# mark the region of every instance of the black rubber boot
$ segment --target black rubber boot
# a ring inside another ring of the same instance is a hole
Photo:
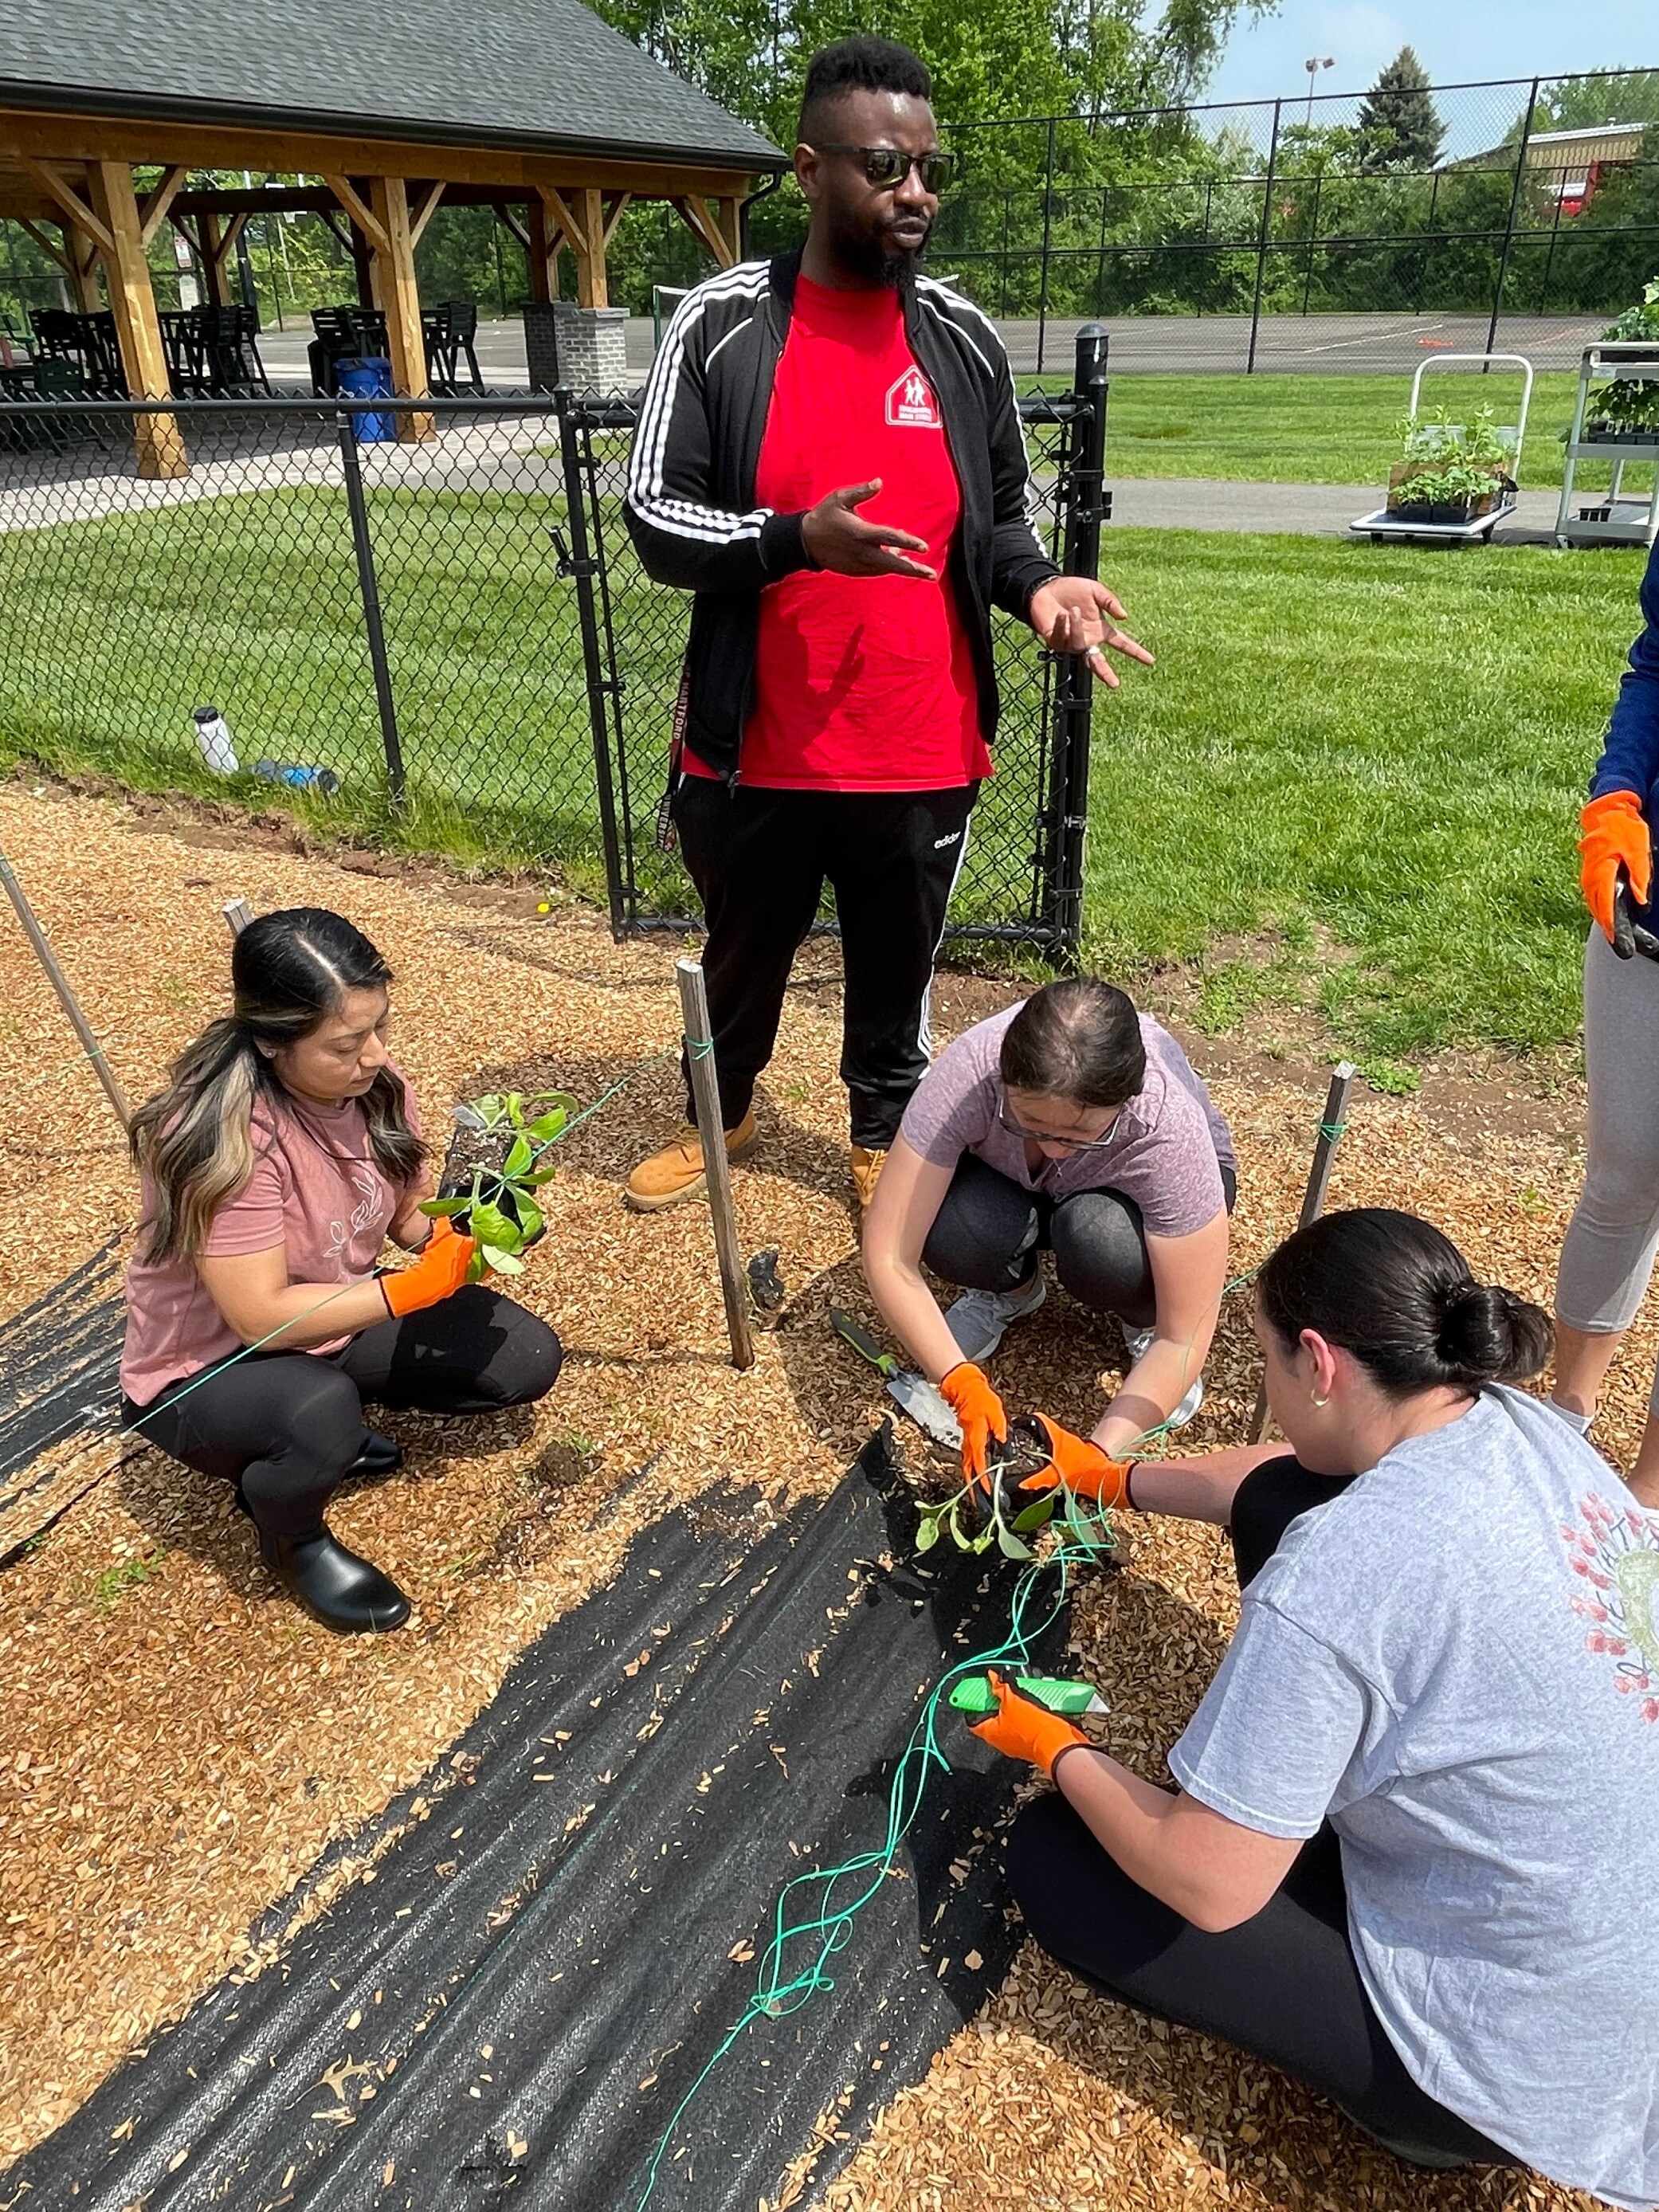
[[[408,1598],[380,1569],[342,1546],[324,1526],[311,1535],[296,1539],[260,1534],[261,1556],[274,1575],[307,1612],[324,1625],[341,1633],[387,1632],[402,1626],[411,1610]]]

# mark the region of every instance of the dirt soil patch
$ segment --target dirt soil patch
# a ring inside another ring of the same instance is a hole
[[[727,1475],[757,1481],[775,1498],[830,1489],[885,1403],[826,1325],[831,1303],[872,1320],[858,1274],[836,1066],[840,1004],[835,948],[808,951],[762,1101],[763,1145],[735,1176],[744,1247],[778,1246],[788,1301],[748,1376],[729,1368],[706,1211],[635,1217],[618,1203],[619,1178],[679,1115],[672,941],[617,946],[590,910],[467,903],[443,881],[374,875],[257,840],[186,838],[101,797],[0,789],[0,836],[134,1099],[226,998],[225,901],[336,906],[368,929],[396,967],[396,1043],[435,1133],[452,1102],[507,1083],[593,1097],[626,1073],[632,1087],[571,1137],[548,1195],[549,1230],[517,1291],[562,1332],[568,1366],[544,1407],[489,1423],[389,1417],[409,1455],[397,1477],[343,1492],[334,1516],[343,1539],[386,1565],[416,1601],[410,1627],[390,1639],[335,1640],[271,1592],[225,1492],[149,1450],[98,1446],[111,1470],[0,1583],[0,1893],[6,1899],[0,2023],[0,2150],[15,2153],[51,2130],[116,2062],[245,1954],[246,1929],[323,1849],[416,1780],[496,1690],[514,1656],[615,1567],[639,1528]],[[1026,1945],[993,2005],[888,2112],[823,2202],[837,2212],[1001,2212],[1006,2206],[1452,2209],[1577,2202],[1539,2184],[1408,2173],[1294,2086],[1212,2044],[1151,2025],[1086,1991]],[[133,1220],[135,1192],[119,1131],[10,920],[0,927],[1,1317],[17,1311]],[[1430,1100],[1361,1097],[1337,1158],[1331,1201],[1407,1204],[1443,1224],[1483,1273],[1546,1298],[1579,1170],[1560,1130],[1439,1117]],[[1177,1523],[1132,1522],[1127,1571],[1084,1594],[1073,1624],[1079,1661],[1111,1701],[1110,1746],[1151,1776],[1203,1690],[1234,1621],[1237,1593],[1221,1540]],[[1294,1224],[1326,1072],[1231,1063],[1224,1043],[1187,1036],[1232,1125],[1243,1165],[1236,1261],[1248,1267]],[[998,1358],[1008,1398],[1079,1425],[1121,1356],[1115,1335],[1060,1296]],[[1258,1376],[1241,1299],[1224,1313],[1194,1448],[1239,1437]],[[1605,1431],[1609,1449],[1633,1452],[1656,1346],[1644,1318],[1616,1375]],[[939,994],[941,1035],[1006,1002],[1008,988],[952,976]],[[811,2197],[805,2167],[769,2212]]]

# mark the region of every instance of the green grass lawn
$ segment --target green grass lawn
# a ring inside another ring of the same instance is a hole
[[[1124,530],[1109,533],[1103,568],[1159,660],[1155,674],[1136,672],[1097,708],[1086,912],[1095,956],[1107,965],[1200,957],[1217,938],[1278,928],[1287,933],[1286,970],[1320,927],[1355,957],[1322,966],[1317,994],[1339,1034],[1365,1054],[1401,1057],[1455,1042],[1553,1043],[1574,1031],[1585,922],[1577,890],[1577,817],[1637,615],[1641,553],[1512,549],[1451,554],[1315,539]],[[1239,977],[1241,1006],[1275,978]]]
[[[1407,410],[1410,379],[1399,375],[1122,375],[1113,377],[1109,404],[1108,470],[1110,477],[1211,477],[1234,480],[1383,486],[1398,449],[1393,427]],[[1528,489],[1559,488],[1563,450],[1557,435],[1571,423],[1577,375],[1549,371],[1535,380],[1519,481]],[[1451,372],[1425,379],[1425,404],[1492,404],[1503,422],[1516,420],[1521,380],[1495,372],[1489,379]],[[1607,471],[1583,467],[1577,481],[1588,489],[1606,488]],[[1054,387],[1055,379],[1020,378],[1021,388]],[[1629,473],[1631,489],[1650,485],[1650,473]]]
[[[1215,1019],[1248,1022],[1274,992],[1315,994],[1340,1035],[1367,1056],[1401,1059],[1449,1042],[1554,1043],[1574,1030],[1583,933],[1573,847],[1577,806],[1636,619],[1639,553],[1503,549],[1455,555],[1306,538],[1113,530],[1102,565],[1160,663],[1098,697],[1085,924],[1093,957],[1127,973],[1211,953],[1218,940],[1272,931],[1280,949],[1267,969],[1237,962],[1211,975],[1205,1004]],[[338,495],[303,487],[0,536],[0,760],[114,774],[134,787],[271,801],[269,786],[210,778],[191,745],[191,707],[211,702],[227,711],[244,755],[326,763],[344,779],[340,798],[299,808],[310,820],[470,863],[556,865],[583,890],[600,890],[592,745],[572,586],[556,574],[557,502],[516,495],[408,491],[371,495],[383,598],[413,804],[402,819],[387,812],[378,721]],[[624,553],[613,569],[612,609],[630,728],[641,734],[629,808],[642,830],[659,793],[684,617],[683,603],[647,585]],[[1031,757],[1011,742],[977,822],[981,851],[1002,842],[1006,880],[978,885],[979,920],[1014,913],[1028,870]],[[1004,666],[1030,684],[1041,665],[1009,630]],[[1009,729],[1036,726],[1030,696],[1007,713]],[[641,839],[640,869],[666,869]]]

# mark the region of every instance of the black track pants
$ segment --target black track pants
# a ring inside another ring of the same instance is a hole
[[[1039,1247],[1053,1249],[1058,1280],[1081,1304],[1118,1316],[1133,1328],[1145,1328],[1156,1322],[1156,1298],[1140,1209],[1133,1199],[1110,1189],[1079,1192],[1058,1202],[1023,1187],[971,1154],[963,1156],[924,1245],[923,1261],[945,1280],[971,1289],[1009,1292],[1028,1280]],[[1230,1166],[1220,1170],[1228,1212],[1235,1203],[1237,1180]]]
[[[1008,1838],[1008,1879],[1031,1934],[1052,1955],[1110,1996],[1146,2014],[1221,2039],[1277,2066],[1334,2101],[1351,2118],[1403,2158],[1432,2167],[1471,2162],[1514,2165],[1514,2158],[1416,2086],[1365,1996],[1350,1943],[1338,1838],[1328,1825],[1304,1846],[1279,1889],[1258,1914],[1219,1935],[1202,1932],[1130,1880],[1058,1793],[1035,1799],[1019,1816]],[[1290,1455],[1261,1465],[1242,1484],[1234,1503],[1231,1532],[1241,1584],[1254,1578],[1297,1515],[1339,1494],[1346,1482],[1310,1474]]]
[[[274,1352],[248,1355],[170,1387],[146,1410],[125,1403],[123,1416],[138,1434],[198,1472],[240,1484],[253,1519],[262,1530],[289,1540],[307,1536],[320,1527],[326,1502],[364,1445],[363,1402],[453,1414],[489,1412],[537,1401],[554,1386],[562,1358],[558,1338],[545,1323],[486,1285],[466,1286],[437,1305],[368,1328],[332,1355]]]
[[[961,862],[977,786],[918,793],[846,793],[763,790],[691,776],[682,778],[672,807],[686,863],[702,901],[709,933],[703,956],[724,1126],[735,1128],[749,1110],[757,1079],[771,1058],[793,959],[812,924],[825,880],[832,886],[842,932],[845,984],[842,1078],[850,1090],[852,1141],[875,1149],[890,1146],[906,1105],[928,1066],[927,994],[950,896]]]

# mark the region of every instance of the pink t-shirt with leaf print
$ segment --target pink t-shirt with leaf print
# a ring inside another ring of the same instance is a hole
[[[216,1211],[205,1243],[204,1257],[237,1256],[284,1247],[289,1281],[344,1285],[372,1275],[388,1229],[415,1186],[389,1180],[372,1157],[364,1114],[356,1100],[332,1109],[289,1098],[275,1115],[263,1102],[255,1106],[252,1126],[255,1164],[246,1185]],[[127,1325],[120,1373],[122,1394],[137,1405],[146,1406],[167,1386],[237,1352],[241,1341],[220,1314],[192,1262],[175,1259],[156,1265],[142,1258],[155,1208],[155,1188],[143,1178],[137,1253],[126,1277]],[[405,1117],[418,1135],[419,1121],[411,1086],[395,1067],[404,1088]],[[344,1334],[303,1349],[325,1354],[349,1340]]]

